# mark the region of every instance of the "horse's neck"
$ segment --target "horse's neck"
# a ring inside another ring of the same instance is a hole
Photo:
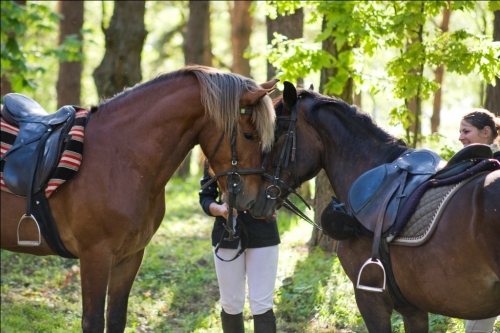
[[[161,91],[169,91],[169,93],[159,94],[157,89],[151,89],[143,88],[139,91],[110,102],[96,112],[95,121],[88,124],[94,140],[99,140],[101,145],[106,145],[96,149],[101,155],[114,154],[117,159],[126,159],[128,164],[133,163],[138,172],[155,176],[155,183],[166,183],[189,152],[197,143],[197,137],[200,126],[196,124],[205,115],[199,99],[174,89],[168,90],[169,87],[161,87]]]
[[[371,137],[364,137],[356,133],[342,133],[338,131],[331,130],[322,135],[324,139],[325,151],[325,157],[323,160],[323,168],[325,170],[336,196],[343,201],[347,200],[347,196],[349,189],[353,183],[360,175],[373,168],[382,164],[391,162],[405,150],[403,148],[394,144],[390,145],[384,142],[375,140]]]

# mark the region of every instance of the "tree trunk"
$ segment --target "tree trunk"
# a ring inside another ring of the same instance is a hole
[[[408,116],[408,120],[410,124],[408,128],[406,128],[407,136],[407,141],[410,147],[415,148],[421,141],[421,126],[422,104],[422,99],[420,96],[421,87],[420,84],[417,88],[417,92],[416,96],[410,99],[406,99],[405,102],[406,106],[411,114],[413,115],[413,120]],[[423,44],[423,25],[421,24],[418,26],[417,37],[413,38],[412,43],[418,42]],[[425,65],[421,64],[416,68],[408,70],[414,75],[423,76],[424,66]],[[424,5],[422,2],[422,12]]]
[[[303,38],[303,27],[304,13],[302,8],[296,10],[294,14],[286,15],[280,15],[279,13],[275,20],[271,20],[268,15],[266,18],[267,32],[267,42],[269,45],[274,38],[274,31],[285,36],[289,39]],[[276,77],[277,69],[268,62],[267,65],[267,79],[270,80]],[[282,94],[277,89],[270,94],[270,98],[274,98]],[[297,86],[302,87],[303,85],[303,79],[299,78],[297,81]]]
[[[210,1],[196,1],[190,0],[189,5],[190,12],[189,15],[188,26],[184,42],[184,49],[185,63],[186,65],[195,64],[208,66],[212,66],[211,42],[210,37]]]
[[[486,98],[484,107],[495,114],[498,117],[500,117],[500,78],[496,76],[496,87],[488,83],[486,90]],[[500,39],[500,10],[494,11],[494,21],[493,26],[494,24],[493,40],[498,42]]]
[[[210,37],[210,1],[194,1],[192,0],[188,2],[190,11],[187,26],[187,31],[185,37],[183,47],[184,49],[185,65],[195,64],[208,66],[212,66],[211,40]],[[190,166],[192,157],[192,153],[190,152],[178,168],[174,176],[176,177],[185,178],[190,175]]]
[[[65,105],[80,105],[81,79],[83,67],[82,61],[61,61],[59,64],[59,72],[57,84],[57,107],[59,108]],[[81,29],[82,29],[84,17],[84,0],[76,1],[59,1],[59,11],[63,16],[59,23],[60,31],[59,45],[63,44],[67,36],[72,35],[77,35],[78,40],[82,41]]]
[[[251,78],[250,65],[249,59],[243,56],[250,43],[250,37],[252,29],[252,17],[249,11],[252,1],[234,1],[234,5],[230,8],[231,20],[231,39],[233,58],[233,64],[231,70],[233,72]]]
[[[321,215],[324,209],[331,201],[331,196],[335,194],[324,170],[320,170],[322,171],[317,175],[315,180],[316,188],[314,207],[315,215],[314,220],[316,224],[321,225]],[[319,246],[323,251],[330,253],[336,250],[337,242],[324,234],[324,233],[315,228],[314,228],[310,239],[308,243],[309,249],[315,246]],[[354,96],[353,92],[354,90],[353,81],[351,77],[346,83],[342,92],[339,97],[349,104],[353,104]],[[336,75],[336,68],[322,68],[321,73],[319,92],[324,94],[324,87],[328,81],[328,78]],[[330,53],[336,58],[338,58],[339,52],[335,44],[335,40],[333,36],[331,36],[322,42],[322,49]],[[348,47],[346,43],[340,51],[346,51]],[[323,23],[323,30],[325,27],[326,21],[324,18]]]
[[[102,98],[109,98],[118,93],[122,92],[124,88],[133,86],[142,80],[141,69],[141,53],[147,32],[144,25],[145,1],[114,1],[114,10],[109,27],[107,28],[102,27],[106,40],[106,49],[104,57],[101,63],[94,71],[93,76],[97,87],[98,95]]]
[[[444,66],[442,65],[436,69],[435,74],[435,80],[441,87],[435,92],[433,104],[433,112],[431,118],[431,133],[435,133],[439,132],[440,120],[440,115],[442,96],[442,87],[444,72]],[[441,27],[442,32],[445,33],[449,30],[449,22],[451,14],[451,9],[446,7],[443,11],[443,17]]]

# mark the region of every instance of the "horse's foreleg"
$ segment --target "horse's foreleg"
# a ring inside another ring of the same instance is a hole
[[[428,333],[429,328],[428,319],[428,312],[423,310],[412,307],[407,307],[403,308],[395,308],[403,317],[405,332],[408,333]]]
[[[355,288],[355,292],[356,302],[367,328],[370,333],[392,333],[391,321],[391,317],[393,310],[393,304],[387,290],[381,293],[377,293],[358,289]]]
[[[128,299],[134,281],[142,261],[144,253],[144,249],[121,262],[112,268],[109,281],[108,294],[107,317],[106,325],[108,333],[119,333],[124,332],[126,323]]]
[[[84,333],[102,333],[104,330],[104,320],[105,298],[112,259],[112,255],[107,255],[98,249],[95,251],[89,250],[80,252],[81,279],[82,289],[83,312],[82,317],[82,329]]]

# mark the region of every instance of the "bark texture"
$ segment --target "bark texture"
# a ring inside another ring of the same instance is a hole
[[[276,32],[285,36],[289,39],[303,38],[303,29],[304,13],[302,8],[298,9],[294,14],[286,15],[278,15],[275,20],[271,20],[268,16],[266,17],[267,33],[267,42],[269,45],[274,38],[274,33]],[[276,77],[277,73],[277,69],[268,62],[267,65],[267,79],[270,80]],[[281,94],[277,89],[270,94],[271,98],[275,98]],[[303,85],[303,79],[299,78],[297,81],[297,86],[302,87]]]
[[[60,61],[59,66],[59,71],[57,85],[57,107],[59,108],[65,105],[80,105],[81,81],[83,66],[81,61]],[[84,16],[84,1],[80,0],[78,1],[59,1],[59,11],[63,16],[59,25],[60,30],[59,45],[63,44],[66,37],[70,35],[77,35],[78,40],[82,42],[81,30],[83,26]]]
[[[440,120],[440,114],[442,102],[442,86],[444,74],[445,70],[443,65],[437,67],[435,73],[435,81],[441,86],[435,93],[433,103],[433,112],[431,118],[431,133],[435,133],[439,132]],[[451,9],[445,8],[443,11],[443,17],[441,25],[441,29],[444,34],[449,30],[449,24],[451,13]]]
[[[252,30],[252,24],[253,20],[249,11],[252,1],[235,1],[231,9],[230,8],[231,16],[231,39],[233,59],[233,64],[231,70],[233,72],[247,77],[251,77],[250,63],[249,59],[244,57],[244,53],[250,44],[250,37]]]
[[[106,40],[106,49],[104,57],[101,63],[95,70],[93,75],[100,98],[109,98],[120,92],[125,88],[134,86],[142,80],[141,69],[141,54],[145,38],[147,34],[144,23],[145,1],[114,1],[114,9],[110,24],[108,28],[103,28]]]
[[[212,59],[210,35],[210,1],[196,1],[190,0],[189,5],[190,12],[189,15],[188,26],[185,38],[184,45],[185,65],[195,64],[208,66],[212,66]]]

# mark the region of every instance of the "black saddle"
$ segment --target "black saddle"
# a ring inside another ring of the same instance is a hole
[[[362,175],[354,182],[349,191],[348,197],[349,203],[352,213],[365,228],[371,231],[375,231],[375,226],[378,220],[377,215],[384,213],[382,231],[387,230],[394,222],[399,208],[403,206],[409,196],[417,187],[445,167],[446,161],[434,152],[426,149],[418,150],[410,149],[392,163],[385,164],[370,170]]]
[[[13,145],[2,157],[5,162],[3,174],[5,184],[9,190],[18,195],[26,197],[41,190],[57,166],[62,153],[64,140],[70,138],[69,132],[74,122],[76,111],[73,106],[64,106],[53,114],[49,114],[35,101],[21,94],[11,93],[4,97],[4,106],[0,114],[4,120],[19,128],[19,133]]]

